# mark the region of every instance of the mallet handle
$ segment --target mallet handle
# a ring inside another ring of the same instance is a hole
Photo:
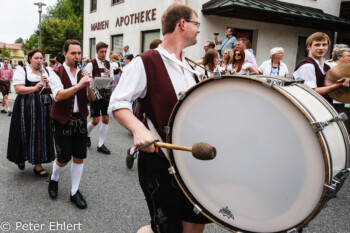
[[[167,143],[161,142],[156,142],[153,144],[157,147],[160,147],[170,149],[180,150],[184,151],[188,151],[192,152],[192,148],[190,147],[181,146]]]

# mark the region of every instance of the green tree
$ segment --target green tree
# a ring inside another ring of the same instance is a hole
[[[1,49],[0,57],[4,57],[3,58],[5,57],[10,58],[11,54],[7,48],[5,44],[2,50]]]
[[[78,18],[73,16],[66,19],[61,19],[49,18],[43,21],[41,29],[42,31],[42,49],[46,54],[50,54],[53,56],[58,56],[59,60],[63,61],[63,46],[64,42],[68,39],[72,39],[81,40],[82,33],[81,30],[80,25],[75,23]]]
[[[19,38],[15,40],[15,43],[23,43],[24,42],[22,38],[23,37],[19,37]]]
[[[22,49],[27,53],[34,48],[38,48],[38,36],[36,32],[35,33],[31,35],[29,39],[25,40],[23,44],[22,45]]]

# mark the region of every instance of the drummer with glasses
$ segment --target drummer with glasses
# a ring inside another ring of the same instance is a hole
[[[156,49],[147,51],[134,59],[124,70],[123,76],[111,97],[108,113],[112,113],[118,122],[132,132],[136,149],[158,139],[166,141],[164,129],[170,117],[172,110],[182,93],[195,85],[198,81],[185,59],[184,49],[197,43],[198,29],[200,25],[197,13],[191,8],[182,4],[172,4],[162,15],[162,22],[163,42]],[[200,233],[204,231],[204,224],[210,222],[202,214],[198,215],[193,212],[193,206],[187,199],[168,172],[169,164],[164,152],[152,144],[140,150],[138,161],[138,167],[139,181],[148,205],[151,225],[140,228],[139,233],[163,232],[172,233],[187,232]],[[137,98],[145,114],[149,128],[155,128],[152,132],[146,128],[144,124],[135,117],[132,112],[132,104]]]

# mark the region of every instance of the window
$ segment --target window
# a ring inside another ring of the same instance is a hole
[[[156,39],[160,39],[160,31],[158,28],[157,30],[145,31],[142,32],[142,51],[140,52],[144,52],[148,50],[149,50],[149,46],[152,40]]]
[[[112,51],[113,51],[119,54],[123,53],[123,35],[115,35],[113,36],[112,37]]]
[[[97,9],[97,0],[91,0],[90,11],[91,12],[95,12]]]
[[[96,48],[96,39],[94,38],[90,38],[90,59],[94,59],[95,58]]]
[[[302,60],[306,57],[308,56],[308,52],[306,48],[306,43],[307,37],[298,37],[298,45],[296,61],[296,65],[298,65],[301,61]]]
[[[125,1],[123,0],[112,0],[112,5],[117,4]]]

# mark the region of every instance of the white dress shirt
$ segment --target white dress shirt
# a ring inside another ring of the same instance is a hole
[[[307,63],[303,65],[293,73],[294,78],[297,79],[301,79],[305,80],[304,84],[311,88],[316,88],[317,86],[317,80],[315,72],[315,68],[313,64],[309,63]],[[321,64],[318,60],[314,59],[323,74],[325,74],[326,73],[323,68],[324,68],[325,59],[322,59]]]
[[[145,98],[147,91],[147,80],[146,73],[143,62],[141,57],[136,57],[126,66],[123,72],[123,76],[117,86],[110,99],[109,108],[108,110],[109,114],[118,109],[126,108],[132,110],[132,102],[139,98]],[[171,81],[178,99],[180,97],[179,93],[184,92],[194,85],[196,84],[193,73],[184,69],[183,73],[179,65],[167,58],[161,54],[161,57],[164,63],[169,75]],[[185,54],[182,50],[181,57],[182,61],[185,65],[189,67],[185,59]],[[156,50],[169,54],[169,52],[164,49],[160,46]],[[176,57],[175,54],[170,54],[170,56]]]
[[[93,66],[91,62],[90,62],[86,65],[85,70],[88,71],[92,76],[93,74]],[[105,67],[101,61],[97,58],[96,59],[98,67],[104,69]],[[111,62],[110,65],[110,77],[113,78],[114,78],[114,75],[111,69]]]
[[[247,48],[245,51],[244,49],[245,55],[245,61],[251,63],[255,69],[259,69],[258,68],[255,56],[253,53],[249,52],[249,51]]]
[[[13,78],[13,85],[24,84],[25,86],[25,73],[24,69],[16,69]],[[28,81],[33,82],[40,82],[41,80],[41,76],[33,73],[31,68],[28,64],[25,68],[27,72],[27,77]],[[47,74],[45,69],[42,69],[43,75],[43,76],[48,77],[48,74]],[[51,73],[50,74],[51,76]]]
[[[50,85],[54,100],[57,102],[56,96],[59,91],[64,90],[64,87],[59,76],[53,71],[50,73],[49,81]],[[80,70],[79,68],[76,69],[75,76],[74,76],[70,70],[70,68],[64,61],[63,65],[69,77],[70,81],[72,85],[73,86],[77,85],[78,74]],[[75,113],[79,112],[79,109],[77,100],[77,96],[75,93],[74,98],[74,105],[73,112]]]

